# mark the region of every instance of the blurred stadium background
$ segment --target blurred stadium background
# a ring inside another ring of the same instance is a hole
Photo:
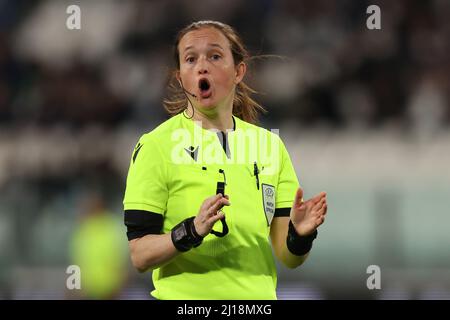
[[[450,299],[450,2],[446,0],[420,1],[237,0],[189,1],[112,1],[53,1],[0,0],[0,299],[46,299],[97,298],[148,299],[151,288],[150,274],[137,274],[129,262],[121,202],[131,152],[139,136],[167,118],[162,106],[168,71],[172,63],[171,47],[176,31],[189,22],[200,19],[215,19],[231,24],[240,32],[252,54],[277,54],[287,58],[256,61],[249,81],[262,93],[258,99],[270,112],[260,119],[265,128],[278,128],[288,148],[307,197],[325,189],[329,194],[329,213],[307,263],[295,271],[279,266],[279,299]],[[82,265],[99,260],[107,264],[107,271],[84,276],[93,278],[95,288],[69,291],[66,287],[66,268],[75,262]],[[81,30],[68,30],[66,7],[75,3],[81,7]],[[372,4],[380,5],[382,30],[368,30],[366,8]],[[378,265],[381,269],[381,290],[367,290],[368,265]]]

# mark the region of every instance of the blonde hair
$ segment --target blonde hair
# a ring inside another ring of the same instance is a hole
[[[183,36],[189,32],[194,30],[198,30],[202,28],[211,27],[216,29],[223,33],[230,43],[235,66],[242,62],[247,62],[250,58],[249,54],[243,43],[242,39],[232,27],[226,24],[220,22],[207,20],[192,23],[181,30],[177,35],[174,46],[174,58],[177,69],[171,72],[168,85],[169,95],[164,101],[164,106],[171,116],[181,113],[187,108],[188,104],[187,98],[176,77],[177,72],[180,68],[179,53],[178,45]],[[247,122],[255,124],[258,122],[258,116],[260,112],[265,112],[267,111],[250,96],[256,92],[242,80],[237,86],[233,103],[233,109],[232,114]]]

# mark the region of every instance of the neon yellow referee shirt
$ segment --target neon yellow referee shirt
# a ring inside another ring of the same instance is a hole
[[[124,210],[145,210],[163,215],[163,233],[169,233],[173,227],[186,218],[197,215],[203,201],[216,193],[217,182],[226,182],[225,194],[229,196],[231,206],[223,207],[229,232],[223,239],[210,234],[205,237],[201,245],[179,255],[163,266],[152,271],[155,290],[150,293],[157,299],[276,299],[276,269],[269,236],[271,222],[277,209],[291,207],[299,184],[287,150],[277,134],[233,117],[234,129],[225,134],[204,129],[197,123],[180,113],[141,137],[131,157],[124,199]],[[221,232],[222,225],[218,220],[213,229]],[[255,176],[255,163],[259,173]]]

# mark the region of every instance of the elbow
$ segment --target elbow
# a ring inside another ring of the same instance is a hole
[[[141,267],[135,267],[138,272],[141,273],[146,273],[144,272],[148,271],[148,269]]]
[[[298,267],[303,264],[304,260],[298,261],[291,261],[287,260],[289,261],[283,261],[284,266],[285,266],[289,269],[294,269]]]
[[[129,242],[130,255],[131,259],[132,266],[140,273],[144,273],[144,272],[148,271],[151,265],[150,261],[148,261],[152,259],[149,257],[144,257],[142,253],[142,249],[140,249],[139,240],[141,239],[134,239]]]
[[[289,269],[294,269],[299,265],[293,264],[293,263],[289,261],[285,261],[283,260],[282,262],[285,267]]]
[[[308,257],[309,253],[303,254],[305,255],[300,256],[292,255],[290,252],[280,257],[280,259],[279,259],[283,264],[285,266],[289,269],[294,269],[302,265]]]
[[[131,261],[133,266],[139,273],[143,273],[147,271],[151,268],[153,264],[152,261],[152,257],[144,257],[140,251],[136,246],[130,246],[130,251]]]
[[[131,261],[133,266],[139,273],[143,273],[147,271],[149,269],[141,259],[135,255],[132,254],[131,257]]]
[[[135,269],[140,273],[144,273],[149,270],[149,268],[141,264],[140,265],[138,264],[134,264]]]

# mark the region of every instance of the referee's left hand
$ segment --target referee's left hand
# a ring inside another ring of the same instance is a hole
[[[324,222],[327,211],[326,193],[322,192],[310,199],[305,202],[303,200],[303,190],[299,187],[296,193],[294,204],[290,212],[290,218],[297,232],[301,236],[306,236],[311,234]]]

